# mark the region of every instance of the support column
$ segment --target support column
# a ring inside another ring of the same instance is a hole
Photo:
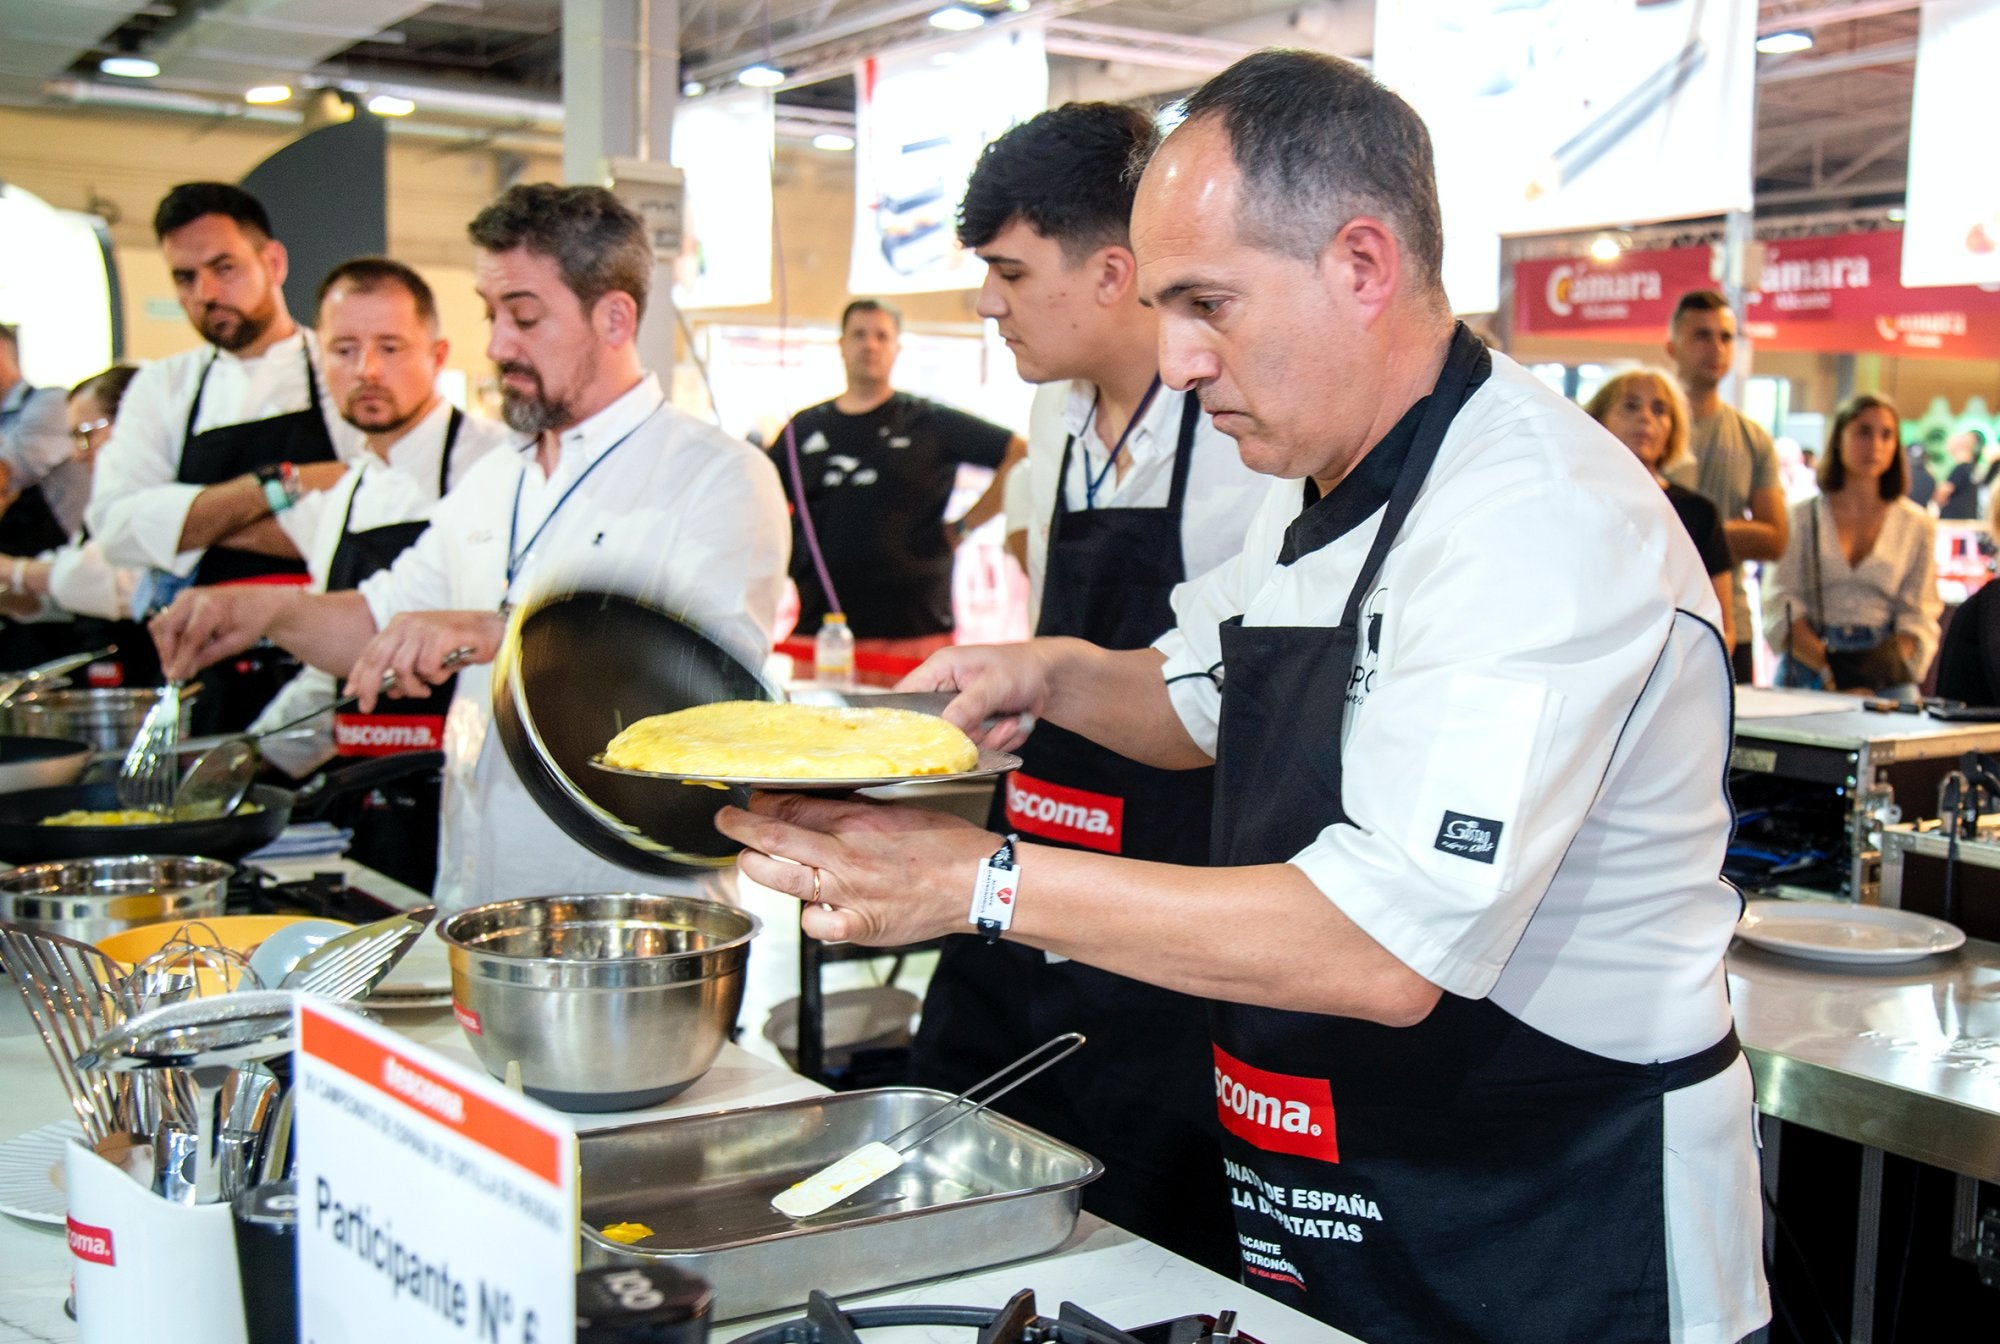
[[[1751,368],[1752,343],[1748,333],[1746,300],[1748,289],[1746,269],[1749,250],[1753,242],[1753,217],[1750,211],[1734,211],[1726,214],[1723,248],[1723,292],[1737,318],[1738,330],[1733,367],[1720,389],[1722,401],[1741,408]]]

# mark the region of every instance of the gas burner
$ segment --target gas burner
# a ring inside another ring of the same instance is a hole
[[[225,912],[229,914],[299,914],[364,924],[396,914],[397,908],[361,889],[349,885],[341,871],[320,872],[296,881],[280,881],[272,873],[241,863],[225,889]]]
[[[769,1326],[734,1340],[731,1344],[863,1344],[862,1331],[901,1326],[965,1327],[969,1344],[1261,1344],[1254,1337],[1234,1331],[1234,1311],[1222,1311],[1219,1316],[1189,1315],[1130,1330],[1120,1330],[1070,1302],[1062,1302],[1056,1319],[1038,1316],[1033,1291],[1021,1290],[1001,1309],[924,1304],[844,1309],[822,1292],[811,1293],[804,1318]]]

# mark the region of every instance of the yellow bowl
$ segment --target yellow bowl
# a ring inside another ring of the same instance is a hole
[[[100,939],[95,946],[116,961],[135,965],[177,939],[203,946],[224,948],[247,958],[264,940],[283,928],[301,923],[352,925],[300,915],[241,915],[147,925],[127,930]],[[203,968],[195,978],[200,993],[212,993],[234,989],[239,976],[227,975],[218,970]]]

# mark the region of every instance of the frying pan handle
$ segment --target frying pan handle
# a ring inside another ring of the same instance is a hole
[[[412,751],[399,753],[324,772],[296,793],[293,810],[293,819],[318,820],[335,801],[409,777],[441,769],[444,763],[443,751]]]

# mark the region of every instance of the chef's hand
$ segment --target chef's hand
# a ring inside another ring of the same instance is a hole
[[[899,682],[897,690],[919,692],[958,691],[941,715],[967,733],[983,750],[1012,751],[1025,742],[1048,698],[1048,675],[1040,640],[1020,644],[946,647],[933,655]]]
[[[242,585],[187,588],[166,608],[152,618],[148,626],[160,656],[163,675],[169,679],[185,679],[225,657],[247,650],[263,637],[281,608],[299,595],[296,589],[269,585]]]
[[[373,712],[379,696],[383,677],[393,672],[396,683],[385,693],[392,698],[421,697],[452,676],[459,665],[489,663],[496,653],[505,629],[505,619],[495,612],[461,610],[413,612],[396,615],[364,648],[350,670],[343,694],[360,696],[359,707],[363,713]],[[473,650],[470,655],[452,667],[444,666],[448,654],[461,647]]]
[[[955,816],[911,806],[780,792],[756,792],[747,811],[728,805],[715,814],[717,829],[746,846],[738,861],[745,877],[805,902],[800,925],[807,936],[826,942],[854,942],[870,946],[900,946],[967,929],[966,916],[979,863],[998,849],[1000,838]]]

